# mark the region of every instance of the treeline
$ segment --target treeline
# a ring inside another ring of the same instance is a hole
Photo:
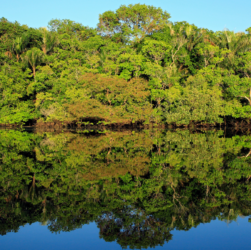
[[[88,123],[101,124],[148,124],[159,125],[168,124],[185,125],[194,124],[200,125],[209,124],[214,125],[228,122],[232,119],[244,120],[249,125],[251,116],[251,27],[244,32],[235,32],[227,30],[215,32],[184,22],[169,22],[170,15],[161,9],[146,5],[136,4],[137,5],[122,6],[114,12],[108,11],[100,15],[97,28],[90,28],[70,20],[51,20],[46,28],[33,29],[18,23],[13,23],[4,18],[0,19],[0,125],[10,124],[21,125],[31,123],[53,125],[70,125],[81,126]]]
[[[11,130],[5,131],[1,130],[0,135],[1,139],[0,144],[0,234],[4,235],[10,232],[17,232],[20,226],[30,223],[39,222],[47,226],[51,232],[68,232],[94,221],[100,229],[100,237],[109,242],[115,241],[124,248],[138,249],[159,246],[172,239],[171,230],[188,230],[202,223],[206,223],[216,219],[228,222],[235,220],[240,216],[249,216],[251,212],[251,181],[250,156],[251,142],[251,136],[235,136],[231,138],[225,138],[221,132],[191,133],[187,131],[172,132],[168,131],[114,132],[108,131],[87,133],[60,133],[38,132],[34,134],[30,133]]]

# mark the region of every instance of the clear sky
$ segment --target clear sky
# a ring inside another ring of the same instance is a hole
[[[62,0],[44,0],[40,1],[28,0],[10,0],[6,1],[3,1],[0,8],[0,17],[4,17],[11,21],[17,21],[21,24],[27,24],[28,26],[36,28],[41,27],[45,27],[51,19],[69,19],[81,23],[86,26],[95,27],[98,22],[99,13],[100,14],[108,10],[115,10],[125,3],[125,5],[138,3],[150,5],[161,8],[171,14],[171,21],[186,21],[199,27],[207,28],[215,31],[227,28],[236,32],[243,31],[251,26],[251,17],[250,13],[251,7],[251,0],[172,0],[135,0]]]

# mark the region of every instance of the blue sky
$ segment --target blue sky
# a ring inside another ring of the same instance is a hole
[[[156,6],[161,8],[171,14],[171,21],[186,21],[199,27],[207,28],[215,31],[227,28],[236,32],[243,31],[251,26],[251,17],[250,13],[251,5],[251,0],[211,0],[207,1],[203,0],[149,0],[142,1],[138,0],[113,0],[115,1],[107,0],[44,0],[40,1],[28,0],[8,0],[1,4],[0,11],[0,17],[4,17],[11,21],[17,21],[22,24],[26,24],[31,27],[45,27],[51,19],[69,19],[81,23],[86,26],[95,27],[98,22],[99,13],[100,14],[108,10],[116,10],[120,5],[125,4],[125,5],[138,3]]]

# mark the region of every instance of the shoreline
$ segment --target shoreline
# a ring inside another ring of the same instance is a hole
[[[36,123],[35,121],[28,122],[25,124],[0,124],[0,128],[27,128],[38,129],[42,128],[61,129],[89,129],[93,130],[106,129],[193,129],[203,129],[221,129],[232,128],[236,130],[243,129],[251,129],[251,122],[244,120],[236,120],[232,119],[228,122],[222,123],[209,123],[205,124],[201,123],[191,123],[187,125],[183,124],[180,125],[176,124],[156,124],[158,123],[143,124],[142,122],[128,123],[121,123],[99,124],[92,124],[94,123],[86,124],[82,123],[82,124],[74,122],[71,123],[67,122],[61,122],[57,121],[53,122]]]

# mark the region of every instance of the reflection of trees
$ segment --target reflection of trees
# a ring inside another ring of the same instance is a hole
[[[251,214],[251,181],[250,157],[244,157],[251,147],[249,136],[237,136],[230,138],[223,138],[220,134],[208,132],[201,134],[192,134],[188,131],[168,132],[147,131],[134,133],[130,132],[106,132],[97,136],[68,133],[55,134],[51,133],[30,134],[25,132],[11,131],[0,131],[1,138],[0,145],[0,231],[2,235],[12,231],[18,231],[19,226],[38,221],[47,226],[52,232],[71,231],[91,222],[96,222],[100,230],[100,236],[107,241],[117,241],[122,247],[141,248],[152,247],[163,244],[171,239],[170,231],[174,229],[187,230],[200,224],[209,222],[216,218],[228,222],[236,219],[240,216],[247,216]]]
[[[160,245],[162,246],[167,241],[171,240],[172,236],[169,231],[166,224],[160,220],[156,220],[152,215],[147,215],[144,210],[138,209],[134,211],[131,207],[127,207],[127,208],[119,212],[113,213],[114,212],[107,213],[99,217],[97,221],[98,226],[100,229],[100,237],[104,239],[109,242],[116,241],[124,248],[130,247],[132,249],[139,249],[143,248],[154,247]]]

